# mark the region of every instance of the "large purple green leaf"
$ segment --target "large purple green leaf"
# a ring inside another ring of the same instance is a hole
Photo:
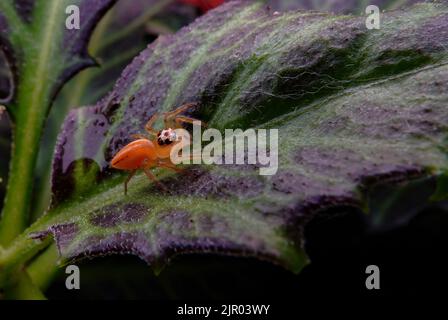
[[[37,239],[53,233],[63,260],[117,253],[134,253],[155,267],[162,265],[173,255],[190,252],[210,252],[258,257],[281,264],[297,272],[307,261],[303,248],[303,228],[320,211],[345,206],[367,209],[366,197],[371,187],[379,183],[415,181],[440,177],[447,167],[446,143],[448,116],[448,7],[443,4],[422,4],[382,14],[380,30],[367,30],[364,17],[346,16],[306,11],[279,13],[269,10],[261,2],[228,2],[172,36],[161,37],[138,56],[125,70],[110,94],[94,106],[71,111],[60,134],[54,160],[53,179],[54,208],[31,229]],[[124,196],[122,183],[125,177],[109,168],[108,163],[113,155],[131,139],[131,134],[140,133],[147,119],[157,111],[168,111],[181,104],[197,100],[201,107],[192,114],[220,130],[227,128],[279,128],[279,170],[274,176],[260,176],[255,166],[191,166],[183,174],[173,175],[159,170],[159,177],[172,191],[167,193],[148,182],[143,174],[131,182],[128,196]]]
[[[87,53],[86,46],[90,35],[97,21],[116,0],[60,0],[56,1],[40,0],[2,0],[0,4],[0,43],[2,50],[7,58],[13,81],[8,97],[3,102],[14,125],[13,148],[7,192],[0,225],[0,243],[7,245],[22,231],[28,222],[29,205],[33,188],[33,177],[42,131],[53,99],[64,83],[78,71],[95,63]],[[71,5],[76,5],[81,16],[79,29],[66,28],[67,8]]]

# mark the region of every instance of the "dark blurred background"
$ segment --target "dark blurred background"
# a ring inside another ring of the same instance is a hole
[[[178,257],[156,277],[146,264],[135,257],[116,257],[102,258],[78,264],[81,272],[81,290],[68,291],[65,287],[65,274],[60,274],[47,293],[49,299],[197,299],[201,300],[244,299],[255,299],[259,301],[295,300],[299,297],[320,297],[369,296],[373,295],[402,297],[411,295],[428,297],[442,294],[448,284],[446,252],[448,217],[446,210],[436,207],[429,207],[411,219],[407,225],[383,232],[371,232],[365,215],[352,209],[335,216],[324,215],[312,221],[306,228],[306,249],[312,262],[298,275],[271,264],[253,259],[224,257],[209,255],[194,255]],[[369,290],[365,288],[366,266],[376,264],[380,270],[380,290]]]

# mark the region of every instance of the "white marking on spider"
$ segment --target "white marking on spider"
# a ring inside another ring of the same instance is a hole
[[[169,144],[177,140],[177,136],[174,130],[170,128],[167,129],[164,129],[159,132],[158,137],[158,141],[160,145],[167,144]]]

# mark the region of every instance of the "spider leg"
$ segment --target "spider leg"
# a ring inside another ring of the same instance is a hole
[[[132,133],[131,138],[136,140],[139,139],[148,139],[148,136],[143,134],[133,134]]]
[[[172,117],[174,117],[184,112],[189,109],[198,105],[199,104],[195,102],[193,103],[189,103],[185,104],[174,110],[170,112],[165,113],[165,116]]]
[[[143,168],[144,171],[149,180],[150,180],[155,183],[162,189],[167,192],[169,192],[169,190],[160,182],[158,180],[151,172],[150,169],[146,168]]]
[[[135,174],[137,170],[132,170],[127,178],[124,183],[124,192],[126,196],[127,194],[127,187],[129,182]]]
[[[164,120],[165,126],[166,128],[170,127],[170,124],[173,124],[172,121],[175,117],[189,109],[198,105],[198,103],[187,103],[178,108],[173,111],[164,113]]]
[[[178,173],[183,172],[184,170],[175,166],[175,165],[169,162],[163,161],[164,162],[159,162],[159,166],[164,168],[169,169]]]
[[[174,122],[181,127],[183,123],[189,123],[193,125],[194,122],[199,122],[199,126],[200,125],[204,127],[207,127],[207,124],[199,120],[192,118],[184,116],[178,116],[174,118]]]
[[[145,126],[145,130],[150,134],[156,136],[158,132],[152,128],[152,127],[154,123],[157,119],[159,117],[158,113],[155,113],[149,120],[146,124]]]

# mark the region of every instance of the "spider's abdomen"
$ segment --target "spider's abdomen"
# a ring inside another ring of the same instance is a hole
[[[157,158],[157,154],[155,148],[154,143],[149,140],[145,139],[139,139],[130,143],[121,149],[114,157],[111,161],[111,166],[114,168],[124,170],[130,170],[139,169],[147,166],[154,162]]]

